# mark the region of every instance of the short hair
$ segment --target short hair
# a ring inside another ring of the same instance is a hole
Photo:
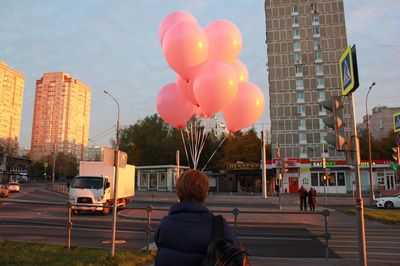
[[[185,201],[195,203],[204,203],[208,193],[209,187],[209,183],[208,176],[197,170],[191,169],[186,171],[178,178],[176,186],[177,191],[177,195],[180,201]]]

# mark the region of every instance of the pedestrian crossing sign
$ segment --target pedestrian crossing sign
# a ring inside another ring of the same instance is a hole
[[[399,113],[395,113],[393,116],[394,126],[394,132],[400,132],[400,111]]]
[[[355,46],[351,47],[349,46],[340,58],[339,63],[341,83],[342,92],[342,96],[345,96],[351,92],[358,88],[358,77],[357,66],[356,53]]]

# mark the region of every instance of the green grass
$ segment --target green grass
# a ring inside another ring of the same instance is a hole
[[[32,266],[37,265],[54,265],[85,266],[115,265],[122,266],[150,265],[154,258],[154,254],[148,252],[133,250],[116,250],[115,257],[111,259],[109,249],[98,249],[77,247],[69,250],[62,246],[46,244],[24,243],[5,241],[0,241],[0,265],[4,266],[13,265],[23,266],[26,265]]]
[[[400,210],[396,209],[389,210],[385,209],[376,209],[364,208],[364,217],[367,219],[373,220],[388,224],[400,224]],[[344,209],[343,212],[347,214],[354,215],[356,215],[356,210],[354,209]]]

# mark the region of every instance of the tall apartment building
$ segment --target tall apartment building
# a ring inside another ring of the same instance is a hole
[[[330,146],[322,150],[322,143],[326,143],[324,138],[332,129],[326,127],[323,122],[323,118],[332,114],[325,110],[321,103],[341,94],[341,88],[339,68],[339,60],[347,45],[343,0],[265,0],[266,24],[266,37],[268,60],[268,71],[273,158],[277,158],[277,147],[279,141],[280,151],[280,156],[286,158],[305,158],[313,160],[321,159],[322,153],[329,158],[341,160],[345,158],[344,152],[338,152]],[[344,98],[345,104],[344,113],[346,128],[346,136],[350,134],[350,127],[349,100]]]
[[[54,150],[67,154],[71,154],[79,159],[86,159],[88,141],[90,113],[91,89],[80,81],[63,72],[55,72],[53,73],[45,73],[41,79],[36,81],[36,89],[33,120],[31,148],[31,160],[38,160],[47,155],[51,154]]]
[[[17,152],[20,132],[21,118],[24,89],[24,77],[22,73],[10,67],[4,62],[0,61],[0,146],[8,152]]]
[[[369,125],[372,139],[380,140],[388,134],[393,131],[394,127],[393,115],[400,112],[400,107],[393,107],[380,106],[372,108],[372,115],[369,115]],[[363,121],[358,127],[359,130],[363,130],[366,129],[366,116],[364,116]]]

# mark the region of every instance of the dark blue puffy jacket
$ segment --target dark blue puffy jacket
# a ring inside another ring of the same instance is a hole
[[[164,217],[161,221],[155,236],[155,242],[158,248],[155,263],[156,266],[165,266],[169,265],[178,266],[193,266],[200,265],[207,252],[207,248],[212,238],[212,214],[204,205],[185,202],[172,204],[169,211],[169,215]],[[224,219],[224,238],[236,243],[235,235]]]

